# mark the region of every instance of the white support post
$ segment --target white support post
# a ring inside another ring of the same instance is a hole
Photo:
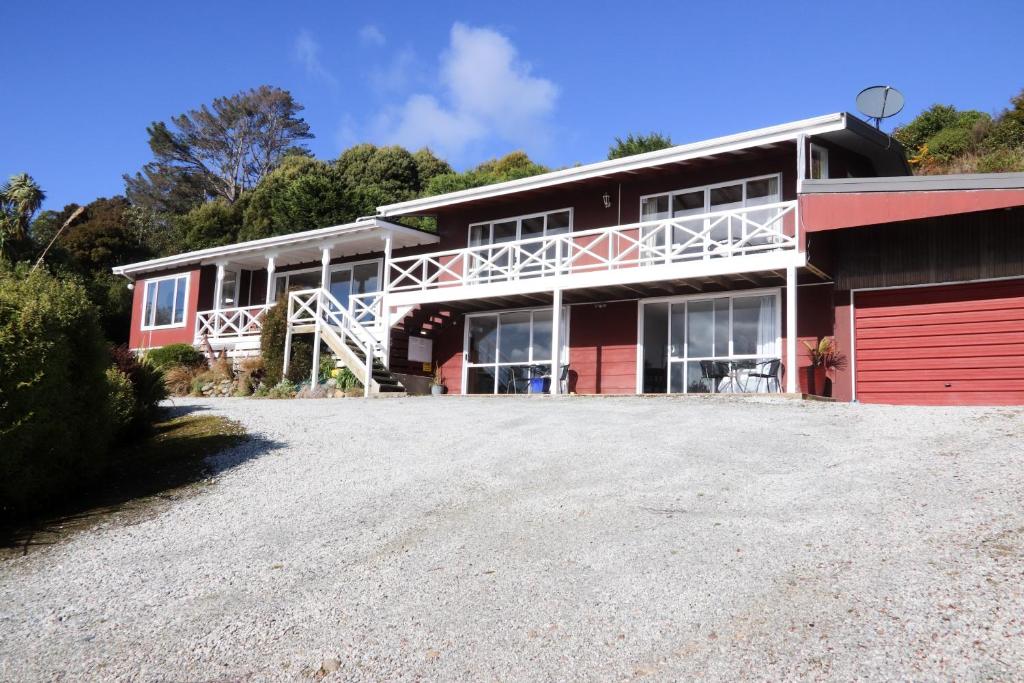
[[[555,396],[560,393],[561,361],[562,359],[561,351],[562,289],[555,289],[553,293],[552,332],[552,366],[550,384],[550,395]]]
[[[318,385],[318,379],[320,359],[321,331],[321,316],[323,301],[323,296],[319,293],[316,296],[316,319],[314,329],[313,352],[310,387],[312,388]]]
[[[797,272],[795,266],[788,266],[786,270],[786,361],[785,366],[786,388],[787,393],[796,393],[798,389],[797,360]]]
[[[272,255],[267,257],[267,281],[265,301],[265,305],[269,306],[274,303],[273,298],[275,287],[276,256]]]
[[[291,324],[289,323],[286,329],[284,352],[284,358],[282,372],[282,379],[287,378],[290,366],[290,361],[292,342],[292,333]]]
[[[392,246],[392,237],[389,232],[384,239],[385,243],[384,247],[382,292],[380,304],[380,313],[381,317],[379,321],[382,337],[382,350],[383,356],[382,361],[385,367],[390,368],[391,317],[391,310],[388,300],[388,291],[390,287],[390,277]]]
[[[373,378],[373,362],[372,349],[367,352],[365,359],[366,376],[366,380],[364,383],[364,398],[370,398],[370,389]]]
[[[807,149],[807,139],[806,135],[802,134],[797,136],[797,170],[796,168],[797,176],[796,188],[798,194],[802,192],[803,182],[806,177],[807,171],[806,157]]]
[[[225,263],[218,263],[217,265],[214,298],[214,310],[219,311],[221,308],[221,303],[223,291],[223,281],[225,277]]]
[[[321,287],[325,290],[330,291],[330,271],[331,247],[326,246],[322,248],[322,255],[321,262],[322,266],[321,273]]]

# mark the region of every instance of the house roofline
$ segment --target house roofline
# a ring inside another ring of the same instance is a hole
[[[855,127],[856,118],[844,112],[840,112],[687,144],[679,145],[664,149],[560,170],[520,179],[380,206],[377,210],[382,217],[423,213],[446,206],[573,182],[711,155],[793,139],[801,135],[814,135]],[[869,135],[858,127],[854,132],[864,136]],[[877,133],[880,139],[887,138],[883,133]]]
[[[359,219],[355,222],[311,230],[275,236],[228,245],[197,250],[160,258],[113,267],[112,272],[116,275],[120,275],[131,278],[138,274],[189,265],[215,261],[253,252],[272,250],[276,247],[286,248],[295,244],[321,240],[328,242],[333,239],[377,228],[392,233],[416,237],[432,238],[425,241],[437,241],[436,235],[422,230],[401,225],[376,217]]]
[[[1024,173],[1010,173],[958,174],[896,177],[849,178],[814,180],[804,180],[802,194],[831,193],[903,192],[924,191],[1024,189]]]

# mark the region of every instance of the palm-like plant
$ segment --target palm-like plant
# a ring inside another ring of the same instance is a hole
[[[10,177],[7,183],[0,187],[0,251],[2,251],[6,241],[10,239],[24,239],[27,235],[28,227],[32,217],[39,209],[45,199],[45,194],[33,178],[26,173],[21,173]]]
[[[827,370],[841,370],[845,368],[847,364],[847,356],[840,352],[833,337],[822,337],[817,344],[811,344],[805,341],[804,344],[807,347],[812,366],[825,368]]]

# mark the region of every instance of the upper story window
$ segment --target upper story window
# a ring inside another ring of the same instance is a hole
[[[572,208],[548,212],[507,218],[484,223],[470,224],[469,229],[469,246],[480,246],[565,233],[570,232],[572,225]]]
[[[829,177],[828,164],[828,149],[812,143],[810,147],[810,179],[826,179]]]
[[[641,221],[658,220],[774,203],[780,201],[780,176],[776,174],[680,190],[641,198]]]
[[[186,315],[186,306],[189,277],[188,273],[146,281],[144,293],[142,329],[155,329],[167,327],[179,327],[185,325]]]

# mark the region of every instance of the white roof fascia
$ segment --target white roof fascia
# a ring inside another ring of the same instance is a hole
[[[240,255],[264,251],[269,254],[300,244],[319,241],[328,244],[333,240],[376,229],[395,234],[403,234],[422,239],[422,243],[437,243],[438,237],[429,233],[378,219],[365,219],[352,223],[266,238],[217,247],[210,248],[119,266],[112,268],[114,274],[129,277],[135,274],[172,268],[195,263],[204,264]]]
[[[817,135],[846,128],[846,112],[840,112],[823,116],[672,147],[642,154],[575,167],[515,180],[387,205],[378,206],[378,216],[387,217],[427,211],[449,205],[494,197],[644,168],[666,164],[794,139],[801,135]]]

